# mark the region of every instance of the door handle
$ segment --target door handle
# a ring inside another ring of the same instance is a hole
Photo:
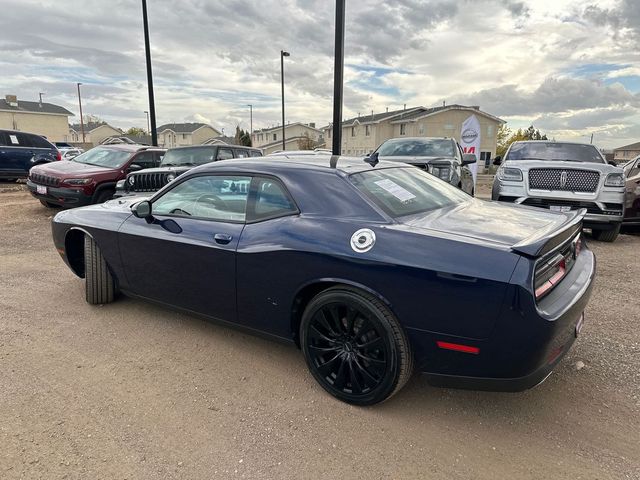
[[[232,240],[232,236],[228,234],[219,233],[214,235],[214,239],[216,243],[221,244],[227,244]]]

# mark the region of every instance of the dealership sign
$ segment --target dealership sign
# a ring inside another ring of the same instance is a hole
[[[480,148],[481,138],[479,121],[475,115],[472,115],[463,122],[461,130],[460,142],[464,153],[475,154],[477,159],[476,163],[469,165],[469,167],[473,175],[474,183],[476,183],[478,163],[480,160]]]

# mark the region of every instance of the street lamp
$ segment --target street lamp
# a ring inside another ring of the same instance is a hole
[[[148,131],[149,135],[150,133],[150,126],[149,121],[150,121],[149,117],[149,113],[148,111],[144,111],[144,112],[146,115]]]
[[[150,128],[153,146],[158,146],[157,133],[156,128],[155,107],[153,87],[152,71],[150,47],[149,36],[149,30],[148,21],[146,0],[142,0],[143,19],[144,39],[145,43],[146,63],[148,86],[150,121]]]
[[[341,155],[342,119],[343,87],[344,51],[345,17],[345,0],[336,0],[335,40],[334,73],[334,93],[333,116],[333,132],[332,155]]]
[[[282,103],[282,149],[286,151],[285,138],[285,110],[284,89],[284,57],[289,57],[290,53],[286,51],[281,50],[281,81]]]
[[[84,144],[86,142],[85,137],[82,108],[81,98],[80,87],[83,84],[78,82],[77,85],[78,96],[80,115],[81,130],[82,136],[82,140]]]
[[[252,139],[253,132],[252,119],[252,109],[253,105],[252,104],[248,104],[246,105],[250,107],[250,138]]]

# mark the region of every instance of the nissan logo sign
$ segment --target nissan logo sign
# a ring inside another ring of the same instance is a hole
[[[478,133],[475,129],[468,128],[462,132],[462,134],[461,138],[464,143],[471,143],[478,137]]]

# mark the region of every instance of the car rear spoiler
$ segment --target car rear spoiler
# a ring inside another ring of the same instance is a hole
[[[574,236],[579,231],[582,229],[582,223],[587,210],[583,208],[573,212],[566,222],[559,229],[553,226],[540,230],[533,235],[516,244],[510,248],[514,251],[532,257],[538,257],[544,255]]]

